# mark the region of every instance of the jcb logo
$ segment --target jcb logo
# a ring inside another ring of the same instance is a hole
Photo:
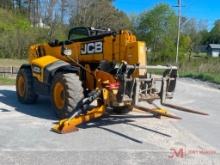
[[[102,53],[103,51],[103,45],[102,41],[96,41],[98,42],[93,42],[82,44],[81,49],[81,55],[91,54],[95,54]]]

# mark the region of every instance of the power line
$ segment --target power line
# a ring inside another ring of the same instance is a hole
[[[180,35],[181,21],[181,0],[178,0],[178,6],[177,4],[178,10],[178,28],[177,32],[178,30],[177,34],[177,38],[176,53],[176,65],[178,65],[179,59],[178,61],[179,55],[179,47]]]

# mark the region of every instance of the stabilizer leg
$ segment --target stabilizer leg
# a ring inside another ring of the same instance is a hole
[[[104,114],[106,107],[106,106],[104,103],[100,105],[97,107],[90,109],[90,105],[92,102],[100,97],[102,93],[101,90],[94,90],[96,91],[92,91],[89,95],[89,97],[82,99],[78,104],[76,108],[75,112],[70,118],[66,119],[64,119],[60,121],[52,127],[52,131],[62,134],[71,132],[79,130],[76,127],[76,126],[89,121],[96,118],[100,117]]]
[[[75,126],[81,125],[79,124],[85,123],[94,119],[101,117],[104,113],[106,108],[105,105],[102,105],[102,106],[94,108],[90,111],[86,113],[88,114],[83,115],[83,114],[76,117],[74,117],[67,119],[62,120],[58,123],[53,126],[51,130],[58,133],[63,134],[76,131],[79,129]]]

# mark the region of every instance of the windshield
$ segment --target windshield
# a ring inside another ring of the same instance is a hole
[[[71,40],[75,40],[79,39],[86,38],[89,36],[88,31],[86,28],[75,28],[71,30],[70,30],[69,34],[69,38],[67,39]]]

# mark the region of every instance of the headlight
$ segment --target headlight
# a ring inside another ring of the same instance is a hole
[[[37,73],[41,73],[41,68],[38,66],[35,65],[33,66],[32,67],[33,72]]]

